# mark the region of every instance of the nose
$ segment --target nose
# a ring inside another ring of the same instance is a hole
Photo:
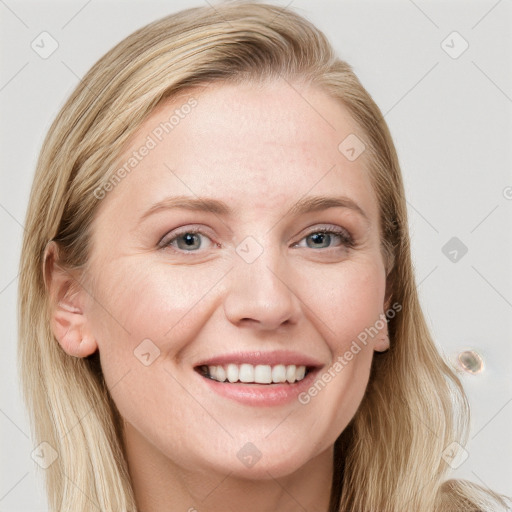
[[[226,316],[234,325],[239,326],[247,325],[260,330],[274,330],[285,324],[297,324],[302,306],[294,288],[297,282],[279,250],[271,250],[266,247],[257,259],[250,264],[237,255],[233,271],[229,273],[228,291],[225,298],[224,307]]]

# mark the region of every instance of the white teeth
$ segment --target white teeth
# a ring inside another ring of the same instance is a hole
[[[227,373],[226,371],[228,381],[232,383],[238,381],[239,377],[239,369],[237,365],[233,364],[229,364],[227,367]],[[210,367],[208,367],[209,371]]]
[[[277,365],[272,368],[272,381],[276,383],[282,383],[286,381],[286,366],[284,365]]]
[[[295,365],[291,365],[286,367],[286,380],[290,383],[291,383],[295,382],[296,378],[296,367]]]
[[[214,368],[216,368],[215,376],[212,375],[212,378],[221,382],[224,382],[226,379],[226,373],[225,369],[221,366],[213,367]]]
[[[286,382],[291,383],[302,380],[305,376],[306,372],[306,366],[286,365],[279,364],[274,366],[266,365],[259,365],[243,364],[239,365],[233,364],[229,364],[226,366],[208,366],[208,373],[209,377],[220,382],[228,381],[234,383],[239,381],[243,383],[256,383],[261,384],[282,383]]]
[[[240,364],[239,375],[239,379],[240,381],[245,383],[254,382],[254,366],[249,364],[242,364],[241,366]]]
[[[272,375],[271,366],[267,365],[256,365],[254,372],[254,382],[256,383],[265,384],[272,383]]]

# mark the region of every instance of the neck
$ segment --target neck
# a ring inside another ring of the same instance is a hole
[[[167,512],[171,510],[180,510],[188,512],[225,512],[231,510],[242,510],[246,512],[261,512],[265,511],[294,512],[301,510],[312,512],[328,512],[333,468],[333,446],[313,458],[306,464],[285,477],[274,478],[269,471],[269,478],[264,480],[253,480],[237,477],[232,471],[225,474],[204,470],[192,471],[177,465],[147,442],[129,423],[125,423],[123,435],[127,460],[133,488],[139,512]]]

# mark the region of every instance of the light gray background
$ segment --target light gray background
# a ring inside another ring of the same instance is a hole
[[[414,260],[422,303],[436,340],[443,353],[453,361],[462,350],[473,349],[482,355],[486,369],[478,375],[461,375],[472,406],[472,427],[467,459],[453,473],[512,496],[512,271],[512,222],[511,123],[512,99],[511,46],[512,4],[511,0],[429,2],[425,0],[375,1],[273,1],[290,6],[316,23],[327,35],[343,59],[348,60],[385,115],[397,147],[407,189]],[[43,137],[60,107],[89,67],[117,42],[146,23],[182,8],[203,5],[204,1],[105,1],[27,2],[0,0],[1,75],[0,80],[1,129],[0,222],[1,229],[0,308],[2,331],[0,430],[2,471],[0,477],[0,511],[47,511],[39,469],[30,457],[34,448],[18,389],[16,365],[16,303],[19,253],[30,186]],[[50,33],[60,46],[48,59],[41,58],[30,46],[44,30]],[[454,236],[467,246],[468,253],[453,263],[441,249]],[[458,54],[465,43],[451,32],[457,31],[470,47],[455,59],[446,50]]]

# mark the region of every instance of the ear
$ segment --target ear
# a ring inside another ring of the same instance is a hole
[[[393,282],[391,276],[390,278],[391,269],[386,276],[386,281],[385,292],[384,303],[383,308],[384,306],[384,312],[386,312],[390,309],[391,303],[391,301],[393,297]]]
[[[84,311],[87,297],[87,293],[78,280],[79,277],[59,264],[59,249],[56,242],[50,241],[46,247],[43,259],[43,276],[49,299],[51,328],[56,339],[67,354],[77,357],[85,357],[95,352],[98,347],[96,341],[90,331]]]
[[[379,331],[374,340],[374,350],[378,352],[384,352],[389,349],[390,345],[388,330],[388,324],[386,312],[387,312],[390,306],[391,302],[391,294],[387,291],[383,306],[384,313],[381,313],[378,322],[379,327]]]
[[[387,319],[385,318],[385,314],[381,314],[381,315],[378,321],[383,324],[383,326],[375,337],[374,340],[374,351],[379,352],[384,352],[390,348],[390,342],[389,338],[388,331]]]

